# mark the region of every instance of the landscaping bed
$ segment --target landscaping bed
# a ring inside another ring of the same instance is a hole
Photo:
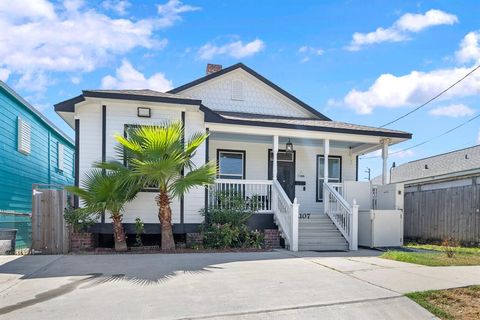
[[[463,266],[480,265],[480,248],[452,247],[447,247],[439,245],[424,245],[410,244],[405,247],[412,250],[390,250],[382,254],[380,257],[387,259],[410,263],[419,264],[427,266]],[[447,251],[452,252],[450,257]]]
[[[270,252],[274,249],[266,248],[262,249],[256,248],[226,248],[220,249],[198,248],[177,248],[174,250],[161,250],[159,246],[153,246],[144,248],[136,247],[130,248],[126,251],[117,251],[113,248],[97,248],[92,250],[73,252],[69,254],[95,254],[93,255],[102,254],[165,254],[173,254],[196,253],[225,253],[230,252],[234,253],[247,252]]]
[[[408,297],[441,319],[459,319],[461,320],[480,319],[480,286],[470,286],[472,287],[459,288],[433,291],[417,292],[407,294]]]

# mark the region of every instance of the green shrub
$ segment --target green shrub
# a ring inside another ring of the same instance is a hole
[[[96,222],[94,216],[90,213],[80,208],[79,209],[75,209],[70,206],[67,206],[64,211],[64,217],[67,224],[71,227],[73,232],[78,233],[87,232],[88,228]]]
[[[143,245],[142,238],[141,236],[144,232],[144,223],[141,219],[140,217],[136,217],[135,222],[136,239],[135,246],[140,247],[144,246]]]
[[[258,231],[250,231],[245,223],[258,207],[256,203],[258,197],[252,197],[252,199],[246,199],[239,193],[224,193],[215,193],[216,204],[216,208],[210,208],[201,212],[205,219],[201,229],[203,236],[204,246],[207,248],[244,248],[249,247],[262,248],[264,238],[262,233]]]

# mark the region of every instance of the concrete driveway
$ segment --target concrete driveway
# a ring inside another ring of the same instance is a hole
[[[403,296],[404,292],[428,289],[454,287],[480,283],[480,267],[431,268],[384,260],[374,257],[377,253],[373,251],[363,250],[356,253],[307,253],[295,254],[285,251],[254,253],[177,254],[87,255],[0,257],[0,319],[189,319],[193,318],[208,319],[318,319],[431,319],[432,315]]]

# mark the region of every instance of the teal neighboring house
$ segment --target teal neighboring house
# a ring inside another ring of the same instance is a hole
[[[28,247],[31,229],[30,224],[30,217],[32,201],[32,184],[74,185],[74,142],[31,105],[0,80],[0,228],[14,228],[19,229],[17,237],[17,247]]]

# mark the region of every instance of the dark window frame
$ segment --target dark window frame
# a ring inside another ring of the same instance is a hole
[[[315,195],[316,201],[317,202],[323,203],[323,199],[320,199],[318,194],[319,188],[319,160],[320,158],[324,158],[324,154],[317,154],[316,159],[316,178],[315,182],[316,186],[316,191]],[[343,179],[343,174],[342,169],[343,165],[342,156],[334,155],[329,155],[328,157],[329,159],[333,158],[341,160],[340,161],[340,177],[339,182],[341,183]]]
[[[237,153],[242,154],[243,158],[243,174],[241,179],[244,180],[246,179],[246,151],[244,150],[224,149],[217,149],[216,152],[216,159],[218,171],[217,175],[217,179],[220,179],[221,172],[220,171],[220,153],[224,152],[227,153]]]

